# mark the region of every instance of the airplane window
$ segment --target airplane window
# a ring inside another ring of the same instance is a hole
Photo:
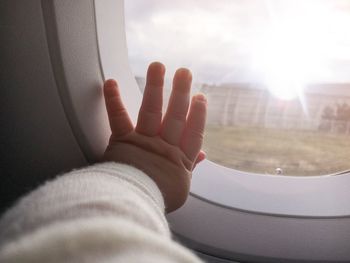
[[[296,0],[230,0],[208,1],[185,0],[171,1],[149,0],[127,0],[125,4],[126,30],[130,64],[142,91],[145,81],[145,73],[149,63],[156,60],[163,62],[167,67],[165,98],[169,97],[172,76],[178,67],[189,67],[193,73],[193,92],[201,92],[207,95],[209,102],[209,110],[204,149],[207,153],[210,160],[230,168],[254,173],[303,176],[335,174],[349,169],[350,157],[350,55],[350,2],[343,0],[312,0],[308,1]]]

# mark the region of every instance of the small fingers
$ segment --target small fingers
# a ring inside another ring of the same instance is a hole
[[[207,102],[205,96],[202,94],[198,94],[192,98],[190,109],[187,120],[181,143],[181,148],[188,158],[194,162],[197,158],[203,143],[204,131],[206,119],[207,107]]]
[[[142,104],[139,113],[136,131],[141,134],[148,136],[154,136],[158,134],[160,128],[162,116],[163,90],[164,79],[165,69],[164,65],[158,62],[154,62],[149,66],[147,74],[146,86],[144,92]]]
[[[192,76],[189,70],[185,69],[179,69],[175,74],[173,83],[173,87],[166,114],[163,120],[161,132],[161,136],[164,140],[170,144],[175,145],[179,145],[180,141],[186,122],[186,118],[189,106],[191,84],[192,80]]]
[[[104,91],[105,103],[108,115],[109,121],[113,136],[117,137],[125,135],[133,130],[133,126],[131,121],[121,99],[121,98],[116,80],[107,80],[104,85]]]

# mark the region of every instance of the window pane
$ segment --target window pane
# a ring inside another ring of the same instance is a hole
[[[344,0],[205,0],[151,1],[129,0],[125,2],[126,16],[126,29],[131,66],[142,91],[145,81],[145,74],[148,64],[153,61],[161,61],[167,66],[165,99],[169,97],[172,77],[177,67],[189,67],[192,71],[194,76],[193,93],[201,92],[206,94],[208,98],[209,108],[204,149],[207,153],[210,160],[235,169],[264,174],[305,175],[322,175],[336,173],[350,169],[350,1]]]

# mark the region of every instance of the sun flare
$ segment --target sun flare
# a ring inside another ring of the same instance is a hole
[[[272,94],[280,99],[287,100],[294,99],[302,94],[307,84],[327,74],[325,62],[333,48],[327,32],[327,27],[323,12],[314,7],[313,12],[306,12],[304,15],[295,13],[282,17],[274,17],[273,23],[265,30],[256,44],[255,51],[253,55],[254,65],[259,72],[264,83]],[[330,13],[326,15],[329,18]]]

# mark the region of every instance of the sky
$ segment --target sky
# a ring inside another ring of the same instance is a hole
[[[178,67],[188,67],[193,71],[194,81],[217,84],[231,82],[264,82],[273,85],[283,82],[350,82],[350,0],[175,0],[125,0],[126,30],[130,63],[135,75],[144,76],[148,64],[153,61],[162,61],[166,66],[169,79]]]

